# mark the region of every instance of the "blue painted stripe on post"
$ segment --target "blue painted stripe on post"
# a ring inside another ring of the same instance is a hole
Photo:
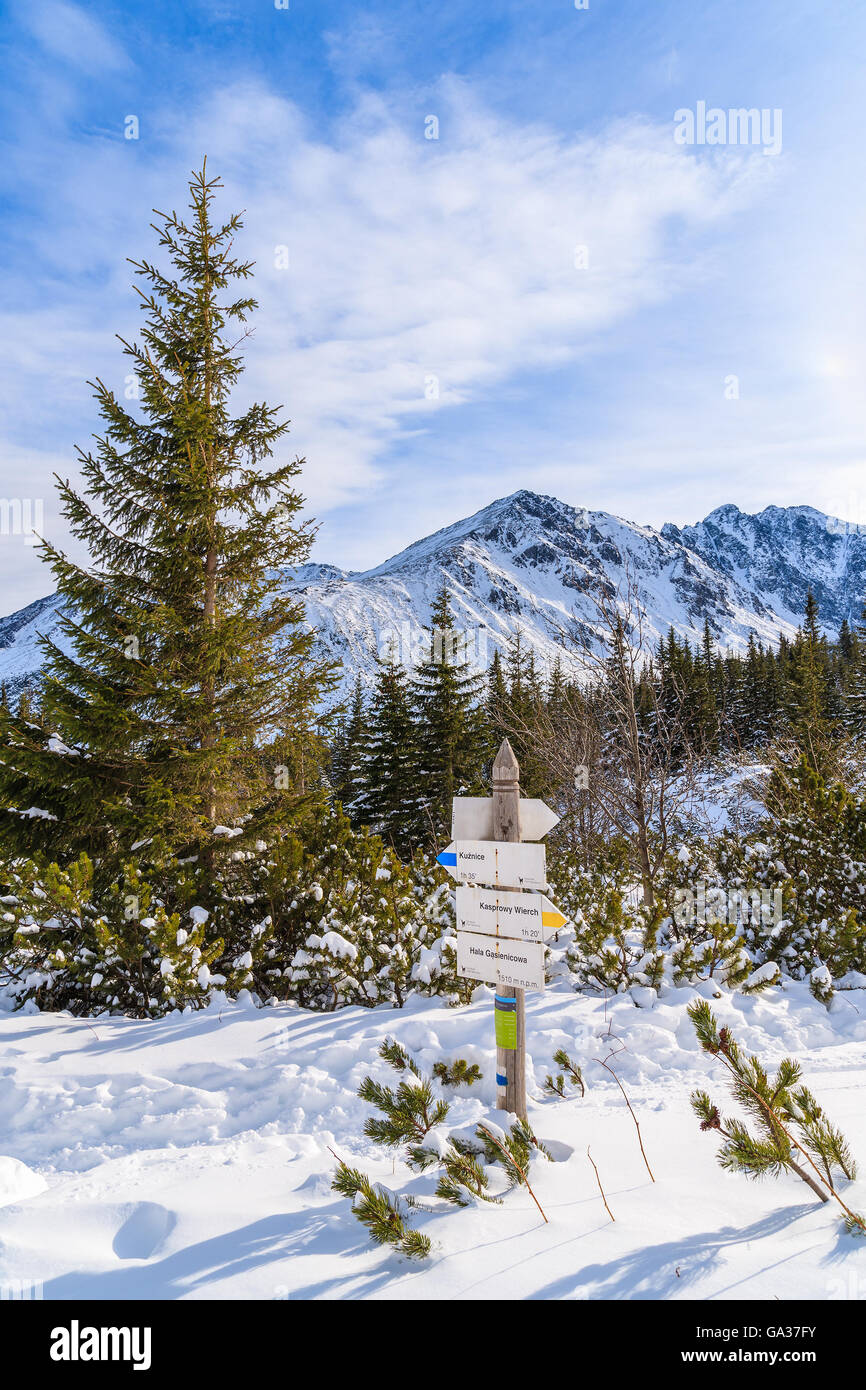
[[[497,1073],[496,1078],[497,1085],[503,1087],[507,1086],[507,1077]]]

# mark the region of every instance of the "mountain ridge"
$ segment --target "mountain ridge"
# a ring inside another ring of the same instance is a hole
[[[331,563],[311,562],[299,568],[288,583],[303,598],[309,623],[318,629],[323,650],[343,664],[343,693],[359,672],[366,683],[373,677],[377,654],[393,647],[408,666],[419,660],[431,604],[443,581],[448,588],[457,625],[467,633],[471,655],[480,669],[487,665],[495,648],[504,649],[517,629],[545,666],[559,655],[566,665],[575,664],[574,647],[593,628],[595,613],[583,589],[588,579],[622,590],[630,575],[636,581],[648,636],[653,642],[673,627],[680,637],[699,642],[705,620],[721,648],[742,652],[752,630],[762,642],[776,644],[780,633],[792,636],[800,622],[809,587],[816,593],[825,630],[835,637],[843,618],[857,622],[866,594],[866,533],[810,507],[768,507],[756,515],[743,512],[734,503],[724,504],[693,525],[650,527],[605,512],[576,507],[550,496],[522,488],[419,540],[365,571],[347,571]],[[39,667],[38,631],[58,638],[59,597],[51,594],[0,620],[0,676],[12,693],[36,679]]]

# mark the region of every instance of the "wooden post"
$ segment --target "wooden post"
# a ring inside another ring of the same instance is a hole
[[[521,988],[503,992],[497,988],[495,1004],[496,1016],[498,1108],[517,1114],[521,1119],[526,1119],[526,1075],[525,991]],[[502,742],[493,765],[493,836],[495,841],[516,842],[521,841],[519,791],[519,765],[507,738]]]

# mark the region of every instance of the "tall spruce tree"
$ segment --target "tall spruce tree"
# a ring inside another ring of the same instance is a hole
[[[863,738],[866,734],[866,607],[861,613],[861,620],[851,637],[851,650],[845,680],[843,718],[846,727],[855,738]]]
[[[353,808],[354,819],[368,825],[388,844],[406,858],[424,837],[418,770],[417,735],[410,688],[406,671],[392,649],[377,660],[376,683],[371,697],[361,749],[358,783],[359,789]]]
[[[449,835],[452,800],[454,796],[480,787],[483,764],[491,755],[491,738],[482,702],[484,697],[484,677],[473,669],[468,654],[466,636],[456,629],[447,590],[444,583],[431,606],[430,654],[419,667],[412,681],[418,724],[418,756],[419,784],[424,796],[430,838],[438,842]]]
[[[3,711],[0,831],[19,849],[39,848],[58,858],[84,849],[101,856],[128,852],[135,842],[154,836],[175,851],[211,854],[214,828],[242,820],[253,835],[284,809],[287,787],[259,751],[260,737],[306,733],[314,706],[329,678],[303,620],[302,605],[283,585],[284,570],[307,558],[312,530],[297,517],[304,501],[293,485],[303,461],[265,465],[288,428],[277,408],[255,403],[234,418],[229,399],[243,368],[238,346],[256,302],[239,286],[250,279],[253,267],[233,252],[242,219],[215,220],[213,204],[220,183],[203,168],[190,179],[190,218],[156,212],[155,228],[166,265],[133,261],[145,319],[140,343],[120,340],[138,381],[141,411],[133,414],[100,379],[92,385],[105,428],[90,452],[81,451],[82,490],[58,478],[62,508],[72,533],[89,551],[89,565],[78,564],[48,542],[41,547],[65,602],[61,642],[43,638],[45,673],[42,701],[44,732]]]
[[[519,623],[508,643],[504,677],[507,695],[499,720],[500,729],[510,740],[521,769],[521,785],[527,795],[537,796],[545,794],[544,775],[536,753],[535,732],[545,700],[544,687],[538,670],[534,651],[525,642]]]
[[[817,765],[819,744],[826,735],[830,685],[828,645],[819,625],[819,607],[811,587],[807,594],[804,624],[790,650],[787,690],[790,721],[795,734],[803,745],[808,748],[813,766]]]
[[[331,757],[331,784],[334,795],[351,817],[354,813],[354,808],[359,797],[362,785],[362,769],[367,723],[367,707],[360,673],[355,679],[348,707],[343,709],[333,735]]]
[[[508,702],[508,692],[503,671],[501,655],[498,646],[494,651],[488,672],[487,681],[487,692],[485,705],[488,719],[493,727],[498,730],[505,727],[506,714]]]

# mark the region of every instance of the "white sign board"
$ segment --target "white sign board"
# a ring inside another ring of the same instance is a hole
[[[458,882],[478,883],[496,887],[523,887],[531,889],[542,889],[546,887],[546,867],[545,848],[542,844],[467,840],[456,840],[438,856],[437,862],[447,869]]]
[[[494,839],[493,798],[459,797],[453,800],[451,837],[456,840],[480,839],[489,840]],[[542,839],[561,819],[541,799],[521,798],[519,804],[521,840],[526,841],[536,841]]]
[[[457,935],[457,973],[460,977],[490,983],[502,988],[544,990],[544,946],[540,943],[530,943],[460,931]]]
[[[514,892],[460,884],[456,890],[456,917],[458,930],[466,930],[481,934],[512,938],[526,942],[543,942],[553,936],[558,929],[565,925],[567,919],[543,894]]]

